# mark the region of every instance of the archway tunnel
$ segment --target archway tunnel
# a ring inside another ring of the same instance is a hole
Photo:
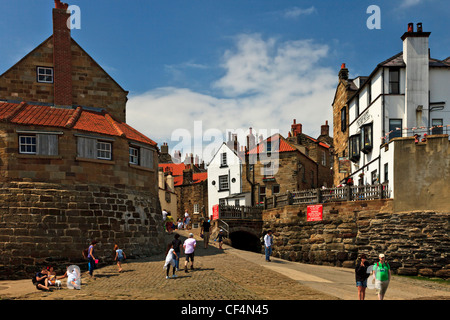
[[[230,233],[229,238],[231,242],[231,246],[237,249],[243,250],[260,253],[261,252],[261,248],[260,239],[255,235],[248,232],[242,231],[236,231]]]

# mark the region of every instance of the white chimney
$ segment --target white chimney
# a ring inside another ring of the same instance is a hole
[[[408,128],[411,127],[419,127],[428,124],[427,113],[425,112],[422,113],[422,109],[428,109],[429,105],[429,38],[430,32],[423,32],[422,27],[422,23],[417,23],[417,31],[414,33],[414,25],[409,23],[407,32],[401,37],[403,41],[403,59],[406,65],[405,94],[405,117],[403,126]]]

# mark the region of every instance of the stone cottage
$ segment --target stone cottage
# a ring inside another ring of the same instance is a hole
[[[81,252],[94,239],[98,241],[97,253],[101,263],[107,262],[112,256],[112,248],[116,242],[125,250],[130,257],[146,256],[163,251],[163,234],[158,196],[158,148],[155,142],[125,123],[127,92],[115,81],[72,39],[66,22],[70,15],[67,4],[56,1],[53,11],[53,34],[18,62],[0,76],[0,246],[2,253],[0,257],[0,274],[3,279],[19,278],[35,272],[36,268],[50,264],[63,270],[66,264],[79,264],[84,267]]]

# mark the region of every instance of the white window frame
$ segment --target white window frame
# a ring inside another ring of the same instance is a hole
[[[139,148],[138,148],[131,146],[129,148],[129,162],[130,164],[139,165],[139,157],[140,155]]]
[[[37,154],[37,139],[36,135],[19,135],[19,153],[22,154]],[[31,147],[31,151],[27,151],[28,147]],[[22,141],[22,138],[26,139],[25,140],[25,141]],[[30,141],[28,141],[26,140],[30,139]],[[22,149],[24,148],[25,150]],[[34,148],[34,152],[33,150]]]
[[[98,140],[97,143],[97,159],[106,160],[112,160],[112,144],[113,143],[109,142]]]
[[[228,191],[230,186],[229,187],[228,175],[222,175],[221,177],[220,175],[218,179],[219,183],[219,191]]]
[[[37,82],[40,83],[53,83],[54,81],[53,67],[37,67],[36,72],[37,78]],[[49,77],[52,79],[50,80],[44,79],[42,80],[41,81],[40,77]]]

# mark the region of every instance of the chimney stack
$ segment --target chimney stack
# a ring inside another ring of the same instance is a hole
[[[346,69],[346,64],[344,63],[342,63],[341,68],[338,75],[339,79],[346,80],[348,80],[349,72],[347,68]]]
[[[325,125],[322,125],[321,128],[321,135],[324,136],[328,136],[329,134],[329,128],[328,121],[326,121]]]
[[[53,18],[53,56],[54,78],[54,104],[61,106],[72,106],[72,73],[71,50],[71,37],[70,30],[67,23],[70,18],[70,13],[68,10],[68,4],[55,0],[55,7],[52,12]]]
[[[294,136],[294,137],[302,133],[302,124],[299,123],[298,125],[296,122],[296,118],[295,120],[294,118],[293,123],[291,126],[292,136]]]

